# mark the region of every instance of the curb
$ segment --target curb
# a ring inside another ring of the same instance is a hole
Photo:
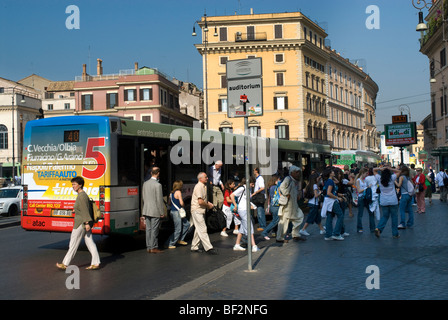
[[[16,226],[19,226],[21,223],[21,216],[16,216],[12,217],[0,217],[0,229],[5,228]]]

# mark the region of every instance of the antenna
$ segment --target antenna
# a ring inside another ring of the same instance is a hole
[[[88,73],[89,75],[91,74],[91,70],[90,69],[91,63],[90,58],[91,60],[91,55],[90,44],[88,47],[88,63],[89,69]]]

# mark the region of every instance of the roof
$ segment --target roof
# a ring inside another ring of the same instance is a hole
[[[55,82],[51,82],[47,88],[47,91],[51,92],[52,91],[73,91],[74,89],[74,81],[53,81]]]

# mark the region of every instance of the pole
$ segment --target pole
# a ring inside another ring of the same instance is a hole
[[[251,233],[252,235],[251,226],[251,214],[250,193],[251,195],[250,188],[250,177],[249,160],[249,156],[250,150],[249,152],[250,141],[248,123],[248,117],[246,112],[246,116],[244,117],[245,137],[245,166],[246,188],[246,201],[247,223],[247,241],[248,263],[248,271],[252,271],[252,252]]]
[[[400,149],[401,164],[402,165],[404,164],[404,160],[403,151],[404,150],[403,146],[400,146],[400,147],[399,151]]]
[[[14,119],[14,114],[15,92],[13,87],[12,98],[12,181],[14,185],[15,183],[15,135],[14,130],[15,132]]]

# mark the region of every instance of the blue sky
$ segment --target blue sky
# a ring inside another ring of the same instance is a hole
[[[326,28],[332,47],[348,59],[364,59],[367,71],[380,88],[377,100],[377,119],[378,129],[382,130],[382,125],[391,122],[391,116],[399,113],[399,106],[405,104],[410,107],[412,120],[419,122],[430,113],[429,65],[427,57],[419,52],[419,34],[415,30],[418,20],[418,10],[413,7],[411,0],[316,0],[312,1],[270,0],[166,0],[162,1],[148,0],[81,0],[0,0],[0,77],[17,81],[33,73],[52,80],[71,80],[82,73],[82,64],[86,63],[91,74],[96,74],[96,58],[102,58],[104,74],[116,73],[124,69],[133,69],[135,62],[139,62],[139,66],[155,67],[171,76],[202,86],[202,70],[201,57],[194,46],[201,38],[191,36],[193,24],[206,12],[208,16],[219,15],[248,14],[251,8],[257,13],[284,12],[300,11]],[[65,12],[68,5],[77,5],[80,11],[80,30],[67,30],[65,23],[69,15]],[[365,9],[370,5],[376,5],[380,10],[380,29],[370,30],[365,26],[369,15]]]

